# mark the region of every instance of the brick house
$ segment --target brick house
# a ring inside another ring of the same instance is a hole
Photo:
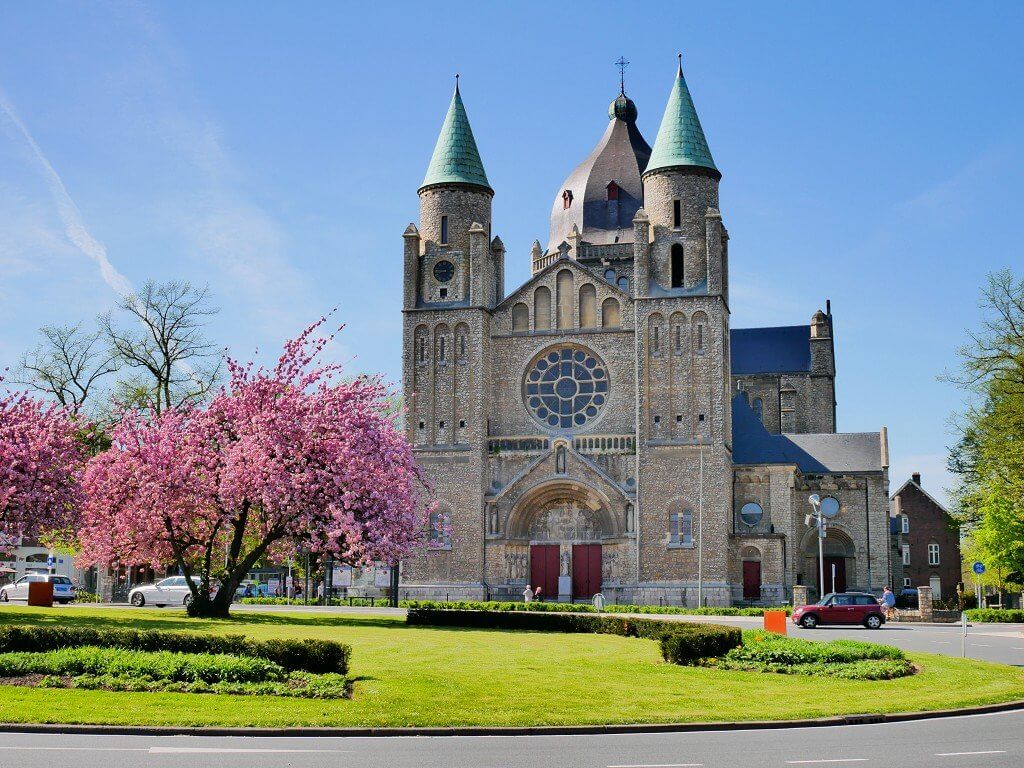
[[[956,586],[962,579],[959,529],[947,509],[922,488],[920,473],[915,472],[891,497],[893,512],[898,523],[903,570],[903,587],[931,586],[934,599],[949,599],[955,595]]]

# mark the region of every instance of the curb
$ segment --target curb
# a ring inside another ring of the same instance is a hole
[[[510,727],[299,727],[274,728],[244,727],[132,726],[75,724],[0,723],[0,733],[136,736],[274,737],[385,737],[408,736],[442,737],[461,736],[561,736],[584,735],[704,732],[743,730],[772,730],[894,723],[1024,710],[1024,699],[1010,702],[957,709],[885,714],[860,714],[801,720],[773,721],[642,724]]]

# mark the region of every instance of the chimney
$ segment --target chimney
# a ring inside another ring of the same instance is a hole
[[[912,475],[912,480],[916,485],[921,486],[921,474],[918,472],[914,472]]]

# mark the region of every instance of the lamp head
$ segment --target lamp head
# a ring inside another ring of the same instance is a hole
[[[811,505],[817,510],[819,508],[821,501],[820,495],[816,493],[811,494],[808,500]]]

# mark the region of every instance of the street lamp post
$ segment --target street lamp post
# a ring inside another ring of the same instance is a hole
[[[819,566],[819,600],[824,596],[825,578],[823,551],[823,543],[826,537],[827,525],[826,519],[821,510],[821,497],[817,494],[812,494],[808,500],[812,508],[813,512],[805,517],[805,523],[809,526],[817,527],[818,532]]]

